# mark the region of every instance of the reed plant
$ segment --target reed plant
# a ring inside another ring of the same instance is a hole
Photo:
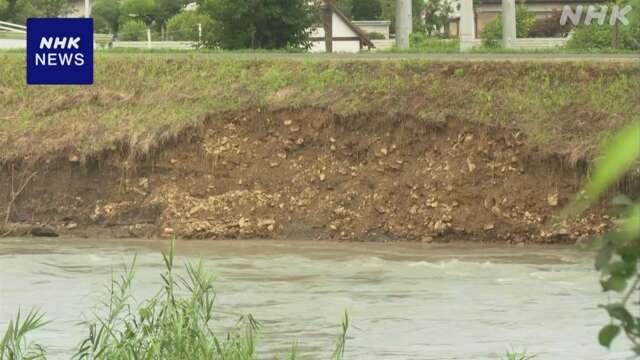
[[[120,275],[112,277],[103,306],[91,320],[85,322],[88,333],[78,346],[72,358],[77,360],[110,359],[161,359],[165,360],[200,359],[248,360],[257,358],[257,340],[261,324],[251,315],[241,315],[232,328],[218,331],[214,325],[214,316],[216,293],[214,286],[214,276],[206,270],[202,262],[187,262],[184,276],[175,272],[175,240],[172,240],[168,253],[162,255],[165,268],[162,274],[162,286],[154,296],[135,305],[131,292],[135,276],[136,258]],[[45,349],[39,345],[29,343],[26,338],[27,334],[45,325],[44,314],[32,310],[23,321],[19,314],[17,319],[11,322],[0,344],[0,360],[46,359]],[[349,321],[346,311],[332,359],[343,360]],[[295,342],[289,353],[284,355],[285,359],[298,359],[298,347]]]

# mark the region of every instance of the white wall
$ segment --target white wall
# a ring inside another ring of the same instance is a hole
[[[335,12],[332,17],[332,27],[333,37],[359,37]],[[349,41],[341,40],[333,40],[333,52],[337,52],[356,53],[360,51],[360,40],[347,40]],[[325,52],[326,50],[324,40],[312,41],[311,52]],[[311,37],[324,37],[324,31],[323,27],[316,27],[311,29]]]
[[[333,52],[352,53],[358,53],[360,50],[360,45],[359,41],[333,41]],[[317,41],[313,41],[311,45],[312,45],[309,51],[313,53],[326,52],[325,41],[323,40],[319,40]]]
[[[385,39],[390,39],[389,32],[390,21],[353,21],[353,23],[366,33],[375,32],[383,34],[385,37]]]
[[[358,53],[360,50],[360,42],[358,41],[334,41],[333,44],[333,52],[338,53]]]

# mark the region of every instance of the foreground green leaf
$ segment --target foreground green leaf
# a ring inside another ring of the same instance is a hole
[[[619,333],[620,331],[620,327],[616,325],[611,324],[602,328],[599,333],[598,338],[600,344],[605,347],[609,348],[611,343],[614,339]]]

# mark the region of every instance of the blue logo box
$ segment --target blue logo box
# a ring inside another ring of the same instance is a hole
[[[88,85],[93,84],[93,19],[89,18],[28,18],[27,23],[27,83],[31,85],[67,85],[71,84]]]

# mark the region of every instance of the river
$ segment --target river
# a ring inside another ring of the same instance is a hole
[[[629,357],[628,346],[619,340],[610,352],[597,345],[597,333],[608,317],[596,306],[608,299],[599,289],[597,273],[593,269],[593,255],[568,247],[489,247],[465,244],[441,246],[404,243],[352,243],[277,241],[177,241],[177,264],[200,257],[217,276],[218,308],[221,314],[250,313],[263,323],[260,348],[262,358],[271,359],[287,350],[295,339],[307,359],[327,359],[332,348],[344,309],[349,312],[351,320],[345,359],[501,359],[509,349],[524,350],[540,359],[620,359]],[[161,283],[162,260],[159,252],[167,246],[167,241],[62,239],[49,240],[0,238],[0,329],[4,330],[19,309],[41,308],[52,323],[34,333],[31,339],[47,346],[50,359],[67,359],[87,330],[78,322],[89,316],[103,298],[113,271],[117,272],[137,254],[137,274],[134,283],[136,300],[153,294]],[[224,315],[220,321],[230,323],[230,315]]]

